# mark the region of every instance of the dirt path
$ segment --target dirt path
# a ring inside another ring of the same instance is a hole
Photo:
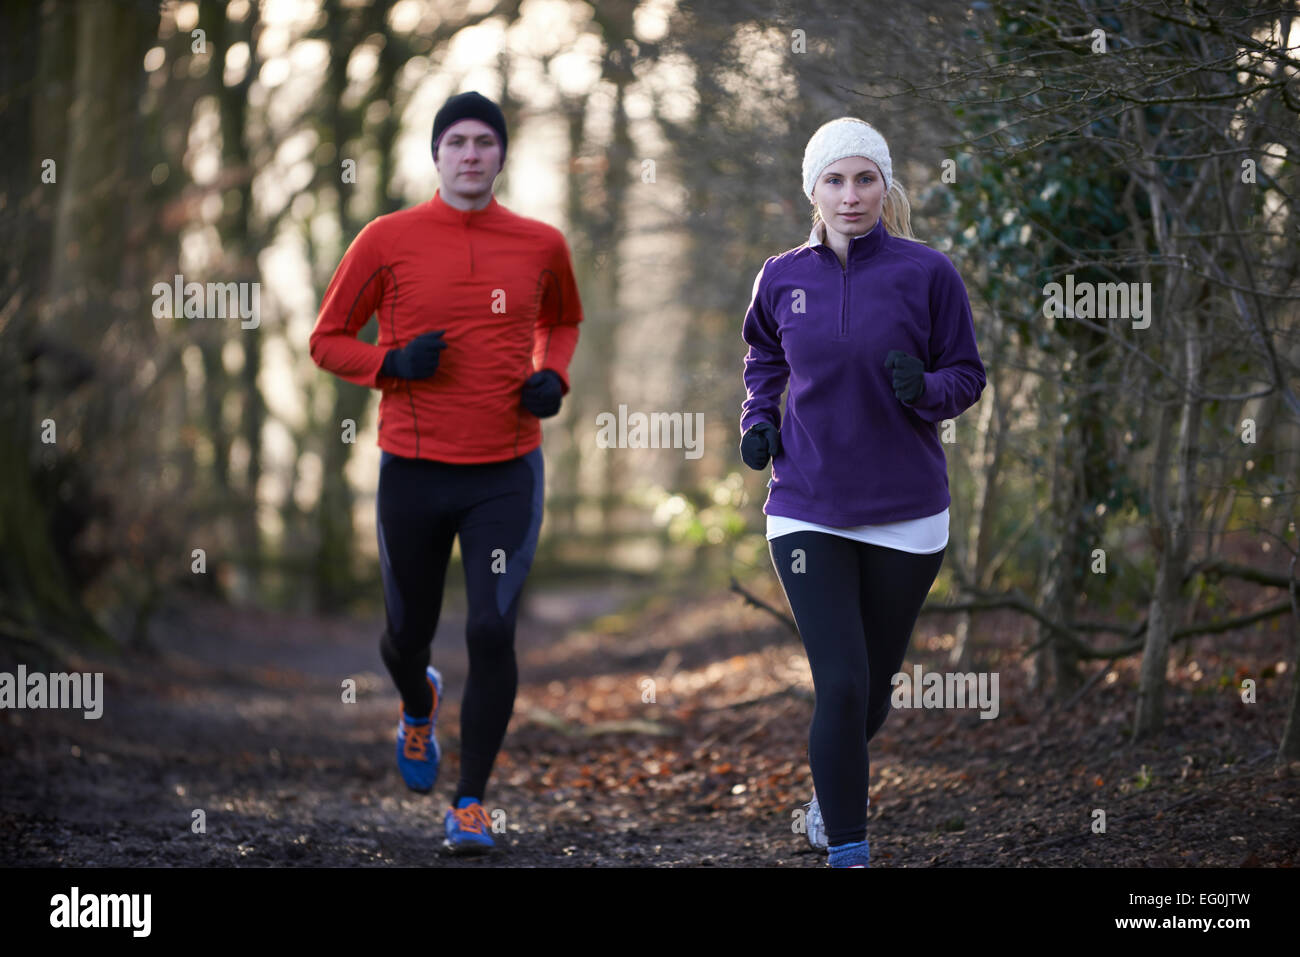
[[[445,762],[432,797],[405,791],[392,758],[397,699],[378,657],[376,624],[199,605],[158,622],[158,656],[68,668],[105,671],[105,715],[95,722],[66,711],[0,711],[0,860],[9,865],[70,865],[825,866],[791,826],[812,785],[805,758],[812,687],[800,644],[769,617],[729,595],[657,597],[635,614],[615,614],[625,601],[646,597],[629,586],[528,592],[519,630],[520,694],[485,807],[503,814],[500,854],[490,860],[452,861],[439,854],[442,815],[459,771],[459,700],[465,677],[464,615],[449,607],[440,626],[433,658],[448,682],[438,731]],[[1130,748],[1125,736],[1135,661],[1065,714],[1044,713],[1006,650],[986,648],[986,668],[1001,671],[1001,714],[984,722],[972,711],[896,710],[872,745],[870,839],[876,866],[1293,866],[1300,846],[1300,782],[1272,771],[1291,675],[1260,679],[1260,703],[1248,706],[1214,682],[1219,674],[1289,660],[1284,633],[1251,636],[1252,667],[1239,648],[1229,665],[1197,649],[1202,680],[1180,679],[1171,690],[1169,734],[1155,746]],[[924,617],[905,668],[943,669],[943,620]],[[1108,813],[1107,834],[1089,830],[1097,807]],[[341,683],[356,679],[357,703],[342,703]],[[204,811],[206,832],[191,832],[194,810]]]

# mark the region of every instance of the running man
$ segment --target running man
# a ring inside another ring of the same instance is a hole
[[[313,361],[346,381],[382,391],[378,433],[381,459],[377,498],[378,538],[387,617],[380,652],[401,697],[396,750],[398,767],[408,788],[428,794],[436,782],[441,757],[435,734],[443,681],[429,660],[454,538],[459,536],[468,600],[467,641],[469,672],[462,702],[460,778],[444,821],[446,850],[482,854],[495,846],[482,800],[512,713],[517,686],[514,640],[519,596],[538,543],[544,492],[541,418],[555,415],[570,389],[567,370],[577,344],[581,307],[567,244],[558,229],[507,210],[492,195],[507,149],[506,119],[497,105],[474,91],[449,98],[433,119],[432,150],[441,185],[430,201],[377,218],[361,229],[345,254],[326,292],[309,345]],[[357,333],[378,313],[378,345],[360,342]]]

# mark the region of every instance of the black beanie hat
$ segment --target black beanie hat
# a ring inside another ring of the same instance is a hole
[[[453,124],[463,119],[477,119],[492,127],[498,136],[501,148],[501,165],[504,165],[507,141],[505,117],[498,105],[489,99],[474,91],[470,91],[450,97],[436,114],[433,127],[432,140],[432,150],[435,161],[439,141],[444,132]]]

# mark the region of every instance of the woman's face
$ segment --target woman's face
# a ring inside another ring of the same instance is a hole
[[[848,157],[839,160],[827,167],[821,174],[813,189],[813,199],[827,228],[845,237],[861,236],[871,231],[880,219],[885,192],[884,179],[876,163],[864,157]]]

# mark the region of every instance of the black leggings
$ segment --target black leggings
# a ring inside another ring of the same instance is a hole
[[[377,500],[379,549],[385,598],[387,629],[380,642],[381,654],[401,696],[405,711],[414,716],[427,714],[433,702],[425,674],[441,609],[445,579],[454,539],[459,534],[468,603],[466,634],[469,668],[461,709],[461,770],[456,795],[483,798],[489,776],[512,715],[517,685],[514,639],[519,596],[537,546],[543,506],[544,477],[541,447],[517,459],[484,464],[453,464],[382,453]]]
[[[866,838],[866,804],[869,768],[868,743],[889,715],[893,677],[901,667],[918,613],[939,571],[947,547],[932,554],[918,554],[862,542],[827,533],[805,530],[777,536],[769,541],[772,559],[792,610],[809,659],[816,697],[809,739],[809,759],[829,845],[857,842]]]

